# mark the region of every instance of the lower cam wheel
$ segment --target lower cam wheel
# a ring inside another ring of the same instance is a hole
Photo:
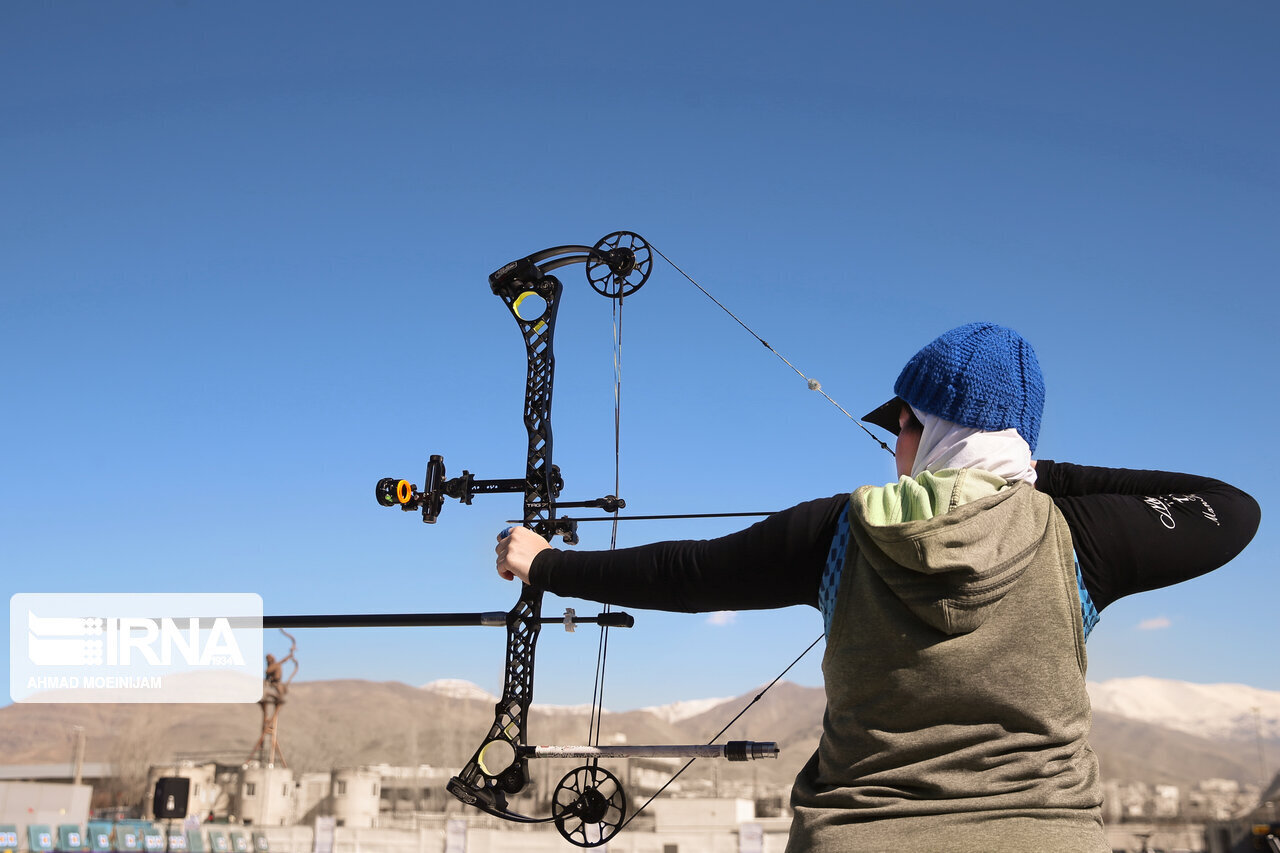
[[[652,269],[653,253],[646,241],[638,235],[631,232],[613,232],[600,240],[594,247],[596,254],[587,263],[586,272],[589,284],[599,294],[616,299],[627,296],[640,288],[647,280]]]
[[[626,816],[626,798],[620,782],[612,773],[595,765],[585,765],[574,769],[561,779],[553,793],[551,806],[552,816],[558,830],[565,839],[576,846],[586,848],[599,846],[607,842],[619,831]]]

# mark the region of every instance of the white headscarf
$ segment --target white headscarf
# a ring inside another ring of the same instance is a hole
[[[911,475],[915,476],[924,471],[934,472],[956,468],[978,468],[1011,482],[1024,481],[1034,486],[1037,474],[1031,464],[1031,450],[1026,441],[1012,428],[991,432],[958,425],[912,407],[912,411],[924,427]]]

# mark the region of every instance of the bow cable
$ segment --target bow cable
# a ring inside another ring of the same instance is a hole
[[[719,738],[766,694],[782,677],[814,648],[825,636],[825,632],[821,634],[767,685],[725,725],[714,735],[708,740],[708,744],[713,744]],[[696,761],[697,755],[690,759],[639,807],[634,810],[618,828],[618,832],[624,829],[668,787]]]
[[[620,494],[621,351],[622,335],[622,309],[624,298],[621,292],[616,300],[612,300],[612,350],[614,374],[614,489],[613,494]],[[608,648],[608,626],[602,624],[599,636],[595,679],[592,700],[587,744],[597,746],[602,733],[602,719],[604,707],[604,682]],[[616,550],[619,514],[616,507],[610,519],[612,523],[609,550]],[[601,607],[605,613],[611,612],[611,605],[606,603]],[[598,765],[598,758],[590,763]]]

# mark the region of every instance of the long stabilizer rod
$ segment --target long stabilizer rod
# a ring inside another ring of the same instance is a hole
[[[508,614],[502,611],[468,613],[367,614],[295,615],[262,616],[263,629],[284,628],[412,627],[462,627],[473,626],[502,627],[506,625]],[[607,626],[628,628],[634,626],[634,618],[625,612],[614,611],[591,617],[577,616],[570,608],[563,617],[539,617],[540,625],[563,624],[570,632],[578,624],[598,624]]]
[[[527,746],[519,749],[520,756],[530,758],[635,758],[639,757],[670,758],[722,758],[732,761],[741,761],[778,757],[779,749],[776,742],[731,741],[723,744],[687,745],[584,746]]]

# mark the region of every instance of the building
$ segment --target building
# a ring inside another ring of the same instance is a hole
[[[92,790],[90,785],[64,782],[0,781],[0,824],[26,825],[39,824],[53,826],[72,823],[84,826],[88,820]]]
[[[188,779],[190,785],[188,794],[187,813],[204,822],[215,814],[228,814],[230,807],[230,797],[228,792],[224,791],[217,778],[217,765],[213,763],[199,764],[188,761],[174,764],[153,766],[149,769],[146,790],[154,791],[158,779],[175,777]],[[150,820],[155,818],[152,798],[146,797],[143,804],[143,818]]]

